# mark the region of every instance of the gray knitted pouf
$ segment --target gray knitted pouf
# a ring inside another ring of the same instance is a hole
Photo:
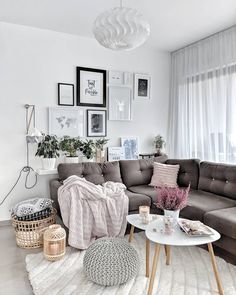
[[[140,263],[138,254],[136,250],[125,240],[120,238],[100,238],[90,245],[85,254],[83,262],[84,270],[87,277],[92,281],[100,285],[107,286],[119,285],[124,283],[136,276],[139,270]]]

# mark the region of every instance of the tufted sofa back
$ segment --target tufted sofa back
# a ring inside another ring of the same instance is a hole
[[[121,174],[123,182],[127,187],[131,187],[132,186],[149,184],[150,183],[153,172],[153,162],[165,163],[166,159],[167,161],[167,156],[160,156],[158,157],[149,159],[133,160],[121,160],[120,163]]]
[[[58,168],[59,180],[63,180],[72,175],[76,175],[80,177],[85,177],[85,179],[95,184],[101,184],[107,182],[105,181],[122,182],[120,171],[120,167],[119,162],[115,161],[117,162],[96,163],[90,162],[67,164],[59,164]]]
[[[236,199],[236,165],[222,164],[215,163],[209,162],[201,162],[200,167],[200,172],[199,185],[198,190],[202,190],[227,197],[232,199]]]
[[[198,189],[198,185],[200,169],[200,160],[198,159],[168,159],[165,164],[170,164],[174,165],[179,164],[180,166],[177,182],[180,187],[186,187],[190,184],[192,189]]]

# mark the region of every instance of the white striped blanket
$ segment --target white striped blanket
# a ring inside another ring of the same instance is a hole
[[[124,191],[126,189],[125,185],[121,183],[107,182],[102,185],[96,185],[84,179],[74,175],[67,178],[58,190],[58,199],[61,211],[62,218],[65,225],[69,230],[68,242],[70,246],[80,249],[87,249],[91,242],[95,239],[101,237],[110,236],[115,237],[120,236],[124,236],[127,224],[126,219],[128,212],[128,198]]]

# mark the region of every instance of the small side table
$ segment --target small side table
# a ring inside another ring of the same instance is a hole
[[[129,214],[131,215],[127,215],[126,220],[131,224],[131,228],[129,238],[129,242],[132,242],[133,238],[134,230],[135,227],[145,231],[150,224],[160,218],[160,215],[152,214],[150,214],[150,220],[149,224],[143,224],[140,219],[139,214]],[[149,268],[150,254],[150,240],[149,240],[146,235],[146,277],[149,277],[149,272],[150,266]],[[165,246],[166,260],[166,264],[169,264],[170,262],[170,250],[168,246]]]
[[[146,227],[146,237],[151,241],[155,243],[155,252],[154,256],[151,276],[149,284],[148,295],[152,295],[154,281],[155,277],[160,250],[161,245],[176,246],[194,246],[206,244],[208,245],[208,249],[217,285],[219,294],[223,295],[223,290],[221,282],[218,271],[214,253],[212,245],[212,242],[219,240],[221,236],[218,232],[211,228],[213,235],[209,236],[195,237],[190,237],[183,233],[179,227],[176,227],[175,231],[170,235],[160,233],[161,228],[163,223],[161,215],[159,219],[153,222]]]

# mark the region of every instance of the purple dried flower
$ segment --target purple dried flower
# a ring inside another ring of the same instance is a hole
[[[190,184],[187,188],[171,187],[156,187],[157,193],[157,201],[155,204],[157,207],[163,210],[171,210],[175,211],[176,210],[180,210],[187,206],[188,196],[190,188]]]

